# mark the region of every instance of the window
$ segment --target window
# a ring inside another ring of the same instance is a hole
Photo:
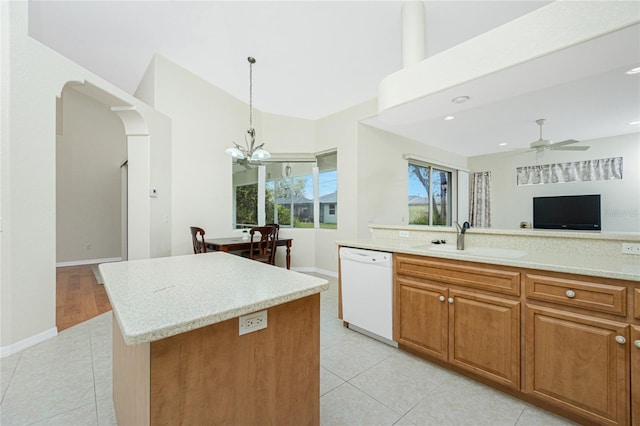
[[[234,219],[234,228],[250,228],[258,225],[258,212],[256,208],[258,196],[258,169],[243,166],[242,164],[234,163],[233,168],[234,207],[235,212]]]
[[[256,165],[234,160],[233,169],[234,211],[235,211],[233,228],[237,229],[255,226],[266,223],[277,223],[282,228],[326,228],[337,229],[337,153],[333,152],[315,156],[311,155],[305,158],[313,161],[302,161],[298,158],[291,158],[291,162],[282,160],[286,155],[278,156],[281,160],[267,161],[260,165]]]
[[[409,224],[448,226],[452,226],[452,171],[437,166],[408,162],[408,196]]]
[[[337,229],[337,153],[333,152],[326,154],[317,156],[318,172],[319,204],[319,228]]]
[[[285,163],[275,162],[266,164],[266,184],[265,211],[266,223],[276,223],[283,227],[314,228],[314,217],[313,168],[316,163],[303,162],[297,163]]]

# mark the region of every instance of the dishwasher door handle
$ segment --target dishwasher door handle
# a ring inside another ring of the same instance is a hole
[[[350,260],[356,262],[371,264],[388,264],[391,258],[389,253],[375,252],[372,251],[368,252],[365,250],[357,250],[341,248],[340,255],[341,260]]]

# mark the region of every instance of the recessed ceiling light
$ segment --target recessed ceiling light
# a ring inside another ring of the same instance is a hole
[[[452,99],[452,101],[453,103],[460,104],[464,103],[470,100],[470,97],[468,96],[459,96]]]
[[[501,146],[505,146],[509,144],[505,142],[500,143],[497,145]]]
[[[625,74],[630,75],[636,74],[640,73],[640,67],[636,67],[634,68],[629,70],[625,72]]]
[[[454,116],[450,115],[449,116],[445,116],[444,119],[446,121],[454,120],[455,118]]]
[[[631,121],[633,122],[629,122],[628,125],[636,125],[640,124],[640,121]]]

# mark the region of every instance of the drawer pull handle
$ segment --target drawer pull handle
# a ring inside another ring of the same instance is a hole
[[[635,346],[640,349],[640,340],[636,340],[634,343]]]
[[[571,290],[567,290],[566,292],[566,296],[569,298],[574,298],[576,294],[575,293],[575,292]]]
[[[617,343],[622,344],[626,343],[626,338],[622,336],[619,335],[615,337],[615,339]]]
[[[439,299],[442,303],[443,302],[445,301],[445,296],[441,295],[440,294]]]
[[[448,303],[452,304],[454,303],[454,299],[451,297],[448,298]]]

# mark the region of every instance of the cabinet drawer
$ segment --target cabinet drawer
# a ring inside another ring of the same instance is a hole
[[[579,280],[530,274],[525,274],[525,294],[527,298],[555,303],[623,316],[626,316],[626,287],[609,285]]]
[[[639,318],[640,320],[640,289],[635,288],[637,289],[634,289],[634,314],[635,318]]]
[[[397,255],[395,259],[395,272],[401,275],[432,280],[439,282],[486,290],[516,296],[520,296],[520,272],[502,269],[488,265],[475,266],[458,261],[453,262],[421,256]]]

